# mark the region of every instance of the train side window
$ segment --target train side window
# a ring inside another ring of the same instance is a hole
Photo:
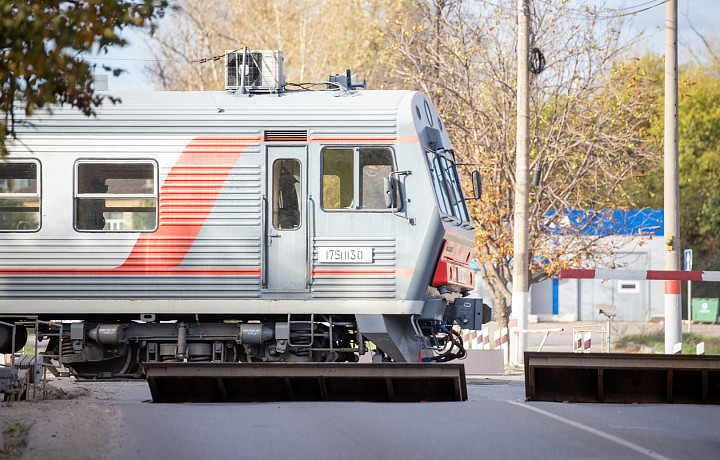
[[[298,160],[292,159],[278,159],[273,162],[273,225],[276,229],[287,230],[293,230],[299,228],[301,223],[300,202],[299,198],[302,190],[301,177],[301,164]]]
[[[124,231],[141,232],[154,231],[157,227],[158,202],[157,171],[157,163],[150,161],[83,161],[76,163],[75,186],[75,229],[81,231]]]
[[[8,160],[0,162],[0,231],[22,232],[27,231],[37,231],[40,227],[40,187],[39,180],[40,166],[38,161],[26,161]]]
[[[393,170],[393,163],[392,152],[387,148],[362,148],[359,150],[360,160],[360,209],[386,209],[384,194],[384,179],[388,177]]]
[[[335,209],[352,208],[353,204],[354,190],[354,149],[326,149],[323,154],[323,196],[322,200],[324,209]]]
[[[358,147],[354,148],[326,148],[323,152],[323,187],[322,202],[323,208],[327,210],[344,209],[378,210],[387,210],[384,199],[384,180],[394,169],[393,153],[391,149],[386,147]]]

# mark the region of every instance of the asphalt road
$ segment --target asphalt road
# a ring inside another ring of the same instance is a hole
[[[685,405],[663,405],[567,404],[524,401],[524,384],[519,376],[487,380],[468,386],[469,400],[465,402],[437,403],[342,403],[160,404],[149,403],[149,390],[140,382],[126,384],[106,403],[120,413],[118,426],[114,428],[115,438],[101,456],[109,458],[166,459],[230,458],[275,459],[279,458],[308,459],[340,458],[347,459],[451,457],[456,458],[551,459],[602,458],[623,459],[644,458],[707,459],[720,457],[720,411],[717,406]]]

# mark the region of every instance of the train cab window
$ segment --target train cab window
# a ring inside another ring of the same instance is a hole
[[[80,231],[154,231],[157,227],[157,219],[158,193],[156,177],[157,166],[153,161],[80,161],[76,164],[75,187],[75,228]]]
[[[40,227],[40,208],[39,163],[35,161],[13,161],[9,160],[0,162],[0,231],[10,231],[14,232],[29,231],[37,231]]]
[[[281,230],[293,230],[299,228],[301,223],[300,202],[299,198],[302,192],[301,181],[301,164],[298,160],[292,159],[278,159],[273,162],[273,211],[272,218],[274,228]]]
[[[438,153],[428,150],[427,156],[431,171],[431,175],[439,206],[442,213],[456,218],[464,222],[469,222],[470,218],[461,188],[456,169],[455,163],[448,158]]]
[[[376,210],[385,210],[383,181],[394,169],[393,155],[391,149],[384,147],[357,147],[352,149],[346,148],[328,148],[323,151],[323,194],[322,201],[325,210],[343,209]]]

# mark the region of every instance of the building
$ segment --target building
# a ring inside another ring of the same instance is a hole
[[[529,321],[585,321],[602,320],[606,318],[598,314],[596,304],[611,304],[617,307],[616,321],[645,321],[664,316],[664,281],[625,280],[552,279],[530,286],[531,305]],[[610,268],[612,263],[625,269],[648,270],[660,270],[664,269],[663,209],[646,209],[648,210],[611,211],[613,218],[596,225],[588,225],[583,232],[594,235],[607,235],[608,241],[621,243],[615,258],[594,268]],[[477,277],[477,293],[488,305],[492,306],[492,300],[481,278]],[[574,211],[568,214],[580,221],[584,214],[580,211]]]

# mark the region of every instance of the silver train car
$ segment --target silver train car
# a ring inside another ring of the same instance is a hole
[[[455,321],[471,329],[490,319],[480,300],[467,297],[475,282],[470,266],[474,245],[474,232],[448,135],[435,108],[424,94],[408,91],[357,91],[339,86],[335,89],[246,94],[227,92],[112,92],[122,103],[104,103],[90,119],[68,106],[16,120],[17,138],[9,144],[10,155],[0,163],[0,320],[5,324],[36,318],[50,323],[36,332],[49,337],[48,352],[61,354],[63,362],[80,375],[103,376],[133,373],[142,362],[189,361],[358,361],[358,356],[371,351],[375,361],[413,362],[456,358],[463,345],[449,323]],[[11,334],[21,343],[22,335],[0,326],[0,344],[7,353]]]

